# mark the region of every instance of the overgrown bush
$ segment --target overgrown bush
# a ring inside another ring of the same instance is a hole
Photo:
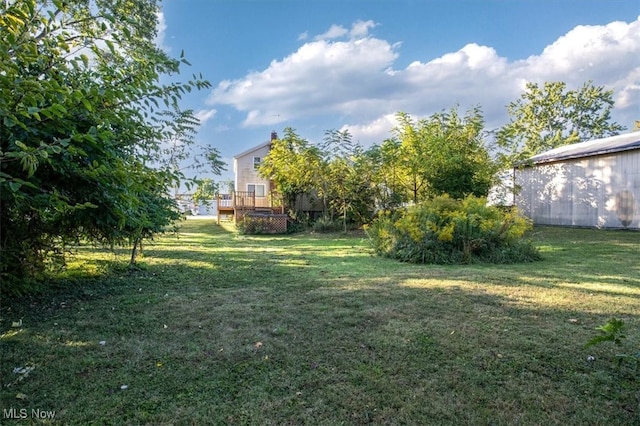
[[[316,220],[312,225],[312,231],[319,233],[331,233],[343,231],[343,225],[342,221],[333,219],[329,217],[323,216]]]
[[[408,208],[393,215],[382,213],[365,229],[377,254],[407,262],[444,264],[480,262],[503,263],[528,262],[540,259],[540,254],[530,241],[524,238],[526,233],[532,228],[531,222],[513,210],[506,211],[492,206],[487,206],[484,198],[470,196],[462,200],[455,200],[444,195]]]

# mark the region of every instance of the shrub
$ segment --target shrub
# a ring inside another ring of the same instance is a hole
[[[343,223],[339,220],[333,220],[329,217],[323,216],[316,220],[312,225],[312,231],[320,233],[331,233],[343,231]]]
[[[541,255],[529,240],[524,239],[525,233],[532,228],[530,221],[520,215],[514,210],[505,211],[493,206],[487,206],[484,198],[470,196],[462,200],[455,200],[444,195],[408,208],[392,217],[388,212],[382,214],[370,225],[365,228],[373,247],[377,254],[408,262],[419,263],[467,263],[478,261],[497,263],[509,263],[539,260]]]

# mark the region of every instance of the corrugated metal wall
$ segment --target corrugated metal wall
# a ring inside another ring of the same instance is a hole
[[[515,196],[516,204],[526,216],[531,218],[537,224],[611,228],[629,228],[640,229],[640,149],[613,154],[539,165],[515,171],[516,184],[520,191]]]

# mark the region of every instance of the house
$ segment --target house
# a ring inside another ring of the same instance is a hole
[[[515,195],[515,205],[536,224],[587,227],[640,229],[640,131],[563,146],[537,155],[513,169],[515,185],[518,190]]]
[[[270,207],[269,195],[272,191],[272,185],[269,179],[262,178],[259,174],[258,170],[263,158],[267,156],[270,150],[272,141],[278,137],[276,132],[272,132],[270,140],[241,153],[234,157],[233,169],[235,174],[235,183],[234,187],[236,192],[251,194],[255,195],[256,206],[263,207]]]
[[[275,193],[275,188],[271,181],[260,176],[258,169],[264,157],[268,155],[272,141],[278,137],[276,132],[272,132],[269,140],[239,154],[234,157],[233,168],[235,176],[234,186],[235,190],[233,194],[217,194],[217,208],[218,224],[222,215],[231,215],[237,223],[241,221],[248,216],[260,219],[263,222],[272,224],[270,226],[280,232],[286,231],[286,221],[287,217],[284,213],[284,207],[281,197]]]
[[[264,226],[282,231],[283,225],[286,231],[286,222],[288,216],[285,212],[284,200],[281,195],[277,193],[273,182],[260,176],[259,168],[264,158],[269,154],[272,142],[278,138],[277,132],[271,132],[270,140],[262,143],[246,151],[234,156],[235,190],[233,194],[217,194],[218,223],[222,215],[232,216],[236,222],[240,222],[249,217],[255,222],[259,222]],[[299,194],[294,206],[287,206],[312,218],[318,216],[322,211],[322,206],[315,196],[306,194]]]

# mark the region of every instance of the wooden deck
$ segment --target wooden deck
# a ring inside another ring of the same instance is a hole
[[[277,214],[284,214],[284,204],[281,196],[273,191],[267,196],[256,196],[255,192],[241,191],[236,191],[231,194],[217,194],[216,198],[217,204],[217,221],[220,222],[221,215],[231,215],[236,222],[241,221],[245,214],[252,212],[259,212]]]

